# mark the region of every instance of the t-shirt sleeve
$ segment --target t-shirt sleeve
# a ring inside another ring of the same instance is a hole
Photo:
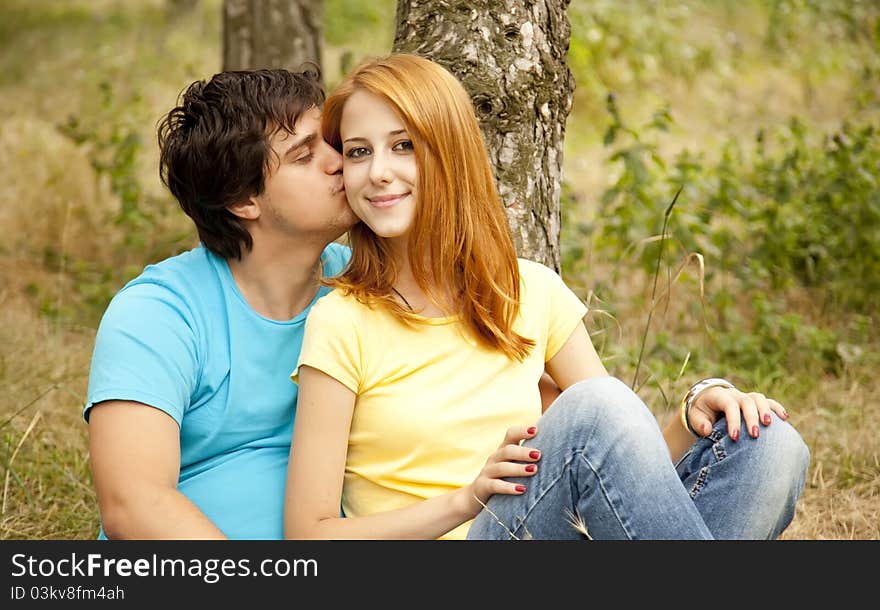
[[[189,311],[180,297],[161,285],[144,283],[127,287],[113,298],[104,315],[98,329],[91,363],[87,401],[82,415],[88,421],[90,408],[95,404],[107,400],[123,400],[141,402],[166,412],[179,424],[194,392],[199,374],[199,363],[196,334]]]
[[[362,375],[362,357],[358,329],[351,315],[341,300],[331,298],[332,295],[322,299],[313,306],[307,318],[300,358],[291,376],[294,383],[298,383],[298,373],[301,366],[306,365],[317,369],[334,378],[356,394],[360,391]]]
[[[322,260],[324,264],[324,272],[325,276],[330,277],[336,276],[345,268],[349,261],[351,254],[349,247],[334,242],[328,245],[322,256]]]
[[[544,361],[548,361],[554,357],[582,321],[588,310],[579,297],[569,288],[555,271],[543,265],[536,263],[532,263],[536,282],[540,291],[547,295],[547,326],[548,330]]]

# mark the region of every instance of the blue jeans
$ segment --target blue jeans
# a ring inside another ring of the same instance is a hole
[[[507,479],[527,486],[523,495],[494,494],[469,529],[468,539],[485,540],[530,539],[774,539],[791,523],[805,480],[810,457],[808,448],[794,428],[774,415],[770,426],[762,427],[757,440],[744,433],[736,443],[726,433],[726,420],[721,417],[708,437],[699,440],[673,465],[656,419],[637,395],[615,377],[599,377],[577,383],[562,393],[537,423],[538,435],[523,444],[542,451],[535,476]]]

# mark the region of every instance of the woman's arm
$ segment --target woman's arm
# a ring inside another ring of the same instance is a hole
[[[545,369],[563,390],[575,383],[584,379],[608,374],[594,348],[584,325],[580,323],[557,354],[546,363]],[[663,436],[669,450],[671,458],[675,461],[694,441],[692,435],[681,425],[679,417],[671,418],[669,424],[663,429]]]
[[[540,378],[538,383],[542,406],[542,414],[552,403],[561,393],[561,391],[559,387],[550,375],[545,370]]]
[[[594,377],[609,376],[595,349],[583,323],[580,322],[560,349],[545,365],[545,370],[553,379],[562,391],[577,382]]]
[[[528,455],[528,448],[518,446],[519,439],[531,437],[524,429],[511,431],[500,448],[489,460],[477,480],[469,486],[403,508],[363,517],[339,517],[348,440],[356,395],[340,382],[315,368],[303,365],[299,371],[299,397],[289,463],[284,512],[285,538],[352,539],[435,539],[475,517],[491,493],[519,493],[514,484],[502,481],[500,477],[531,476],[525,469],[526,463],[536,461]]]
[[[681,418],[674,414],[662,431],[663,436],[669,450],[672,461],[676,462],[684,453],[688,449],[693,445],[695,439],[689,431],[685,429],[681,422]]]

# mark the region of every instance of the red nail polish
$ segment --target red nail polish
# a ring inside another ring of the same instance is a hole
[[[769,413],[764,415],[764,420],[763,420],[765,425],[769,425],[771,421],[771,417]]]
[[[788,419],[789,415],[787,412],[788,411],[783,410],[783,417]]]
[[[531,451],[529,454],[529,457],[533,459],[538,459],[540,456],[540,452],[536,450],[535,451]]]
[[[732,432],[731,436],[734,442],[738,441],[740,433],[738,429]]]
[[[536,466],[530,464],[525,467],[526,472],[535,472],[536,468]]]
[[[754,425],[751,430],[752,435],[754,438],[758,438],[759,434],[759,430],[757,425]]]
[[[527,429],[527,433],[530,435],[534,435],[536,432],[536,427],[531,427]]]
[[[518,492],[524,492],[526,488],[524,485],[516,485],[515,490]]]

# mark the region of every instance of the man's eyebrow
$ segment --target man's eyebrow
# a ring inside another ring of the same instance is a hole
[[[284,154],[285,156],[298,149],[310,145],[317,137],[317,133],[312,133],[298,140],[295,140],[285,152]]]
[[[400,129],[388,133],[389,136],[394,136],[407,133],[407,129]],[[343,144],[344,143],[355,141],[366,141],[366,138],[360,137],[354,137],[343,140]]]

